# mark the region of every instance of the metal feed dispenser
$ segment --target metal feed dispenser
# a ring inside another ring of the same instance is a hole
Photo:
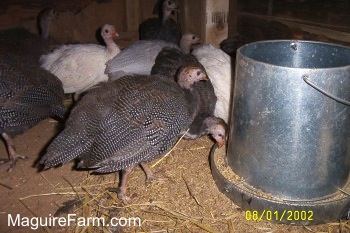
[[[231,119],[226,156],[228,167],[241,178],[241,182],[233,182],[226,178],[217,167],[215,159],[216,147],[211,150],[211,160],[213,176],[220,190],[245,210],[255,210],[261,213],[265,210],[276,211],[281,215],[286,210],[297,213],[308,211],[313,214],[313,218],[268,219],[284,223],[301,224],[317,224],[335,220],[347,215],[350,204],[349,192],[350,153],[350,48],[334,44],[307,41],[279,40],[277,41],[261,41],[242,46],[237,52]]]

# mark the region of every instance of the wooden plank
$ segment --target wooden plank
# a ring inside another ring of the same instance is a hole
[[[126,8],[126,17],[127,27],[127,31],[131,31],[138,30],[138,27],[140,23],[140,0],[125,0]]]
[[[205,35],[204,31],[205,23],[205,2],[202,0],[179,0],[179,3],[180,11],[178,15],[178,22],[180,23],[183,33],[189,33],[187,32],[193,33],[199,36],[203,39]],[[203,27],[203,32],[202,30]]]
[[[227,23],[229,7],[229,0],[206,0],[206,11],[207,17],[206,24],[206,28],[205,43],[210,43],[219,46],[220,42],[222,41],[228,37],[228,23]]]
[[[230,0],[229,3],[229,8],[228,25],[228,36],[232,36],[236,34],[237,34],[238,30],[237,26],[238,24],[238,18],[237,14],[238,10],[238,0]]]
[[[292,19],[280,17],[275,17],[263,15],[248,13],[239,12],[238,14],[240,22],[241,27],[240,32],[243,36],[247,36],[251,41],[259,40],[272,39],[300,39],[320,41],[327,42],[332,42],[346,45],[350,45],[350,33],[337,30],[333,29],[326,28],[327,25],[315,23],[297,19],[292,20]],[[249,28],[248,31],[244,28]]]

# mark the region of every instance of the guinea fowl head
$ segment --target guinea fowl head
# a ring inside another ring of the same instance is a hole
[[[204,121],[204,125],[206,128],[206,132],[212,136],[217,143],[219,148],[226,144],[226,138],[227,126],[225,122],[220,118],[214,117],[207,117]]]
[[[178,11],[178,4],[173,0],[164,0],[162,6],[162,22],[165,23],[172,13],[172,12],[177,11]]]
[[[178,83],[182,88],[192,90],[192,85],[196,82],[203,80],[208,80],[208,78],[205,71],[200,68],[196,66],[183,66],[185,67],[180,67],[179,72],[178,70],[177,81]]]
[[[38,24],[41,36],[43,39],[47,39],[49,36],[49,32],[52,21],[56,19],[58,17],[58,13],[55,9],[51,8],[44,8],[38,15]]]
[[[115,27],[112,25],[106,24],[102,27],[101,31],[101,35],[103,39],[113,38],[114,37],[119,36],[117,32]]]
[[[186,33],[185,35],[184,33],[180,41],[180,47],[183,53],[188,54],[192,51],[191,50],[192,46],[196,44],[201,43],[201,39],[197,35],[190,33]]]

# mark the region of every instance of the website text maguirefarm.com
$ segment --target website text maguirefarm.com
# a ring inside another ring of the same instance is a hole
[[[18,214],[14,215],[8,214],[8,227],[14,226],[21,227],[29,227],[34,230],[38,229],[40,227],[68,227],[76,224],[77,226],[86,227],[84,226],[105,227],[114,227],[118,226],[125,227],[136,227],[141,226],[141,219],[138,217],[131,217],[127,218],[123,217],[118,218],[113,216],[108,222],[102,217],[79,217],[74,214],[69,214],[64,217],[57,217],[50,215],[46,217],[25,217]]]

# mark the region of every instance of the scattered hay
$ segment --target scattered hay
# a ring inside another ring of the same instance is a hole
[[[26,200],[33,198],[44,198],[55,195],[65,196],[65,201],[61,200],[59,208],[68,204],[60,214],[64,216],[68,213],[73,213],[81,217],[102,217],[107,222],[115,217],[119,218],[140,217],[142,226],[113,227],[109,226],[81,226],[75,225],[63,231],[68,232],[175,232],[193,232],[197,233],[206,232],[261,232],[265,233],[270,232],[294,233],[299,232],[350,232],[350,227],[347,221],[337,222],[315,226],[297,226],[277,224],[265,221],[258,222],[245,220],[245,213],[223,194],[219,192],[212,178],[208,158],[212,142],[206,137],[193,141],[180,140],[175,148],[163,159],[153,167],[158,173],[162,171],[167,178],[167,182],[157,182],[146,185],[144,173],[141,168],[136,168],[130,176],[127,193],[131,194],[132,202],[126,206],[118,199],[116,194],[105,190],[109,187],[119,185],[119,173],[104,175],[93,175],[87,172],[85,178],[79,183],[72,183],[68,176],[62,178],[62,182],[56,185],[42,175],[52,189],[52,193],[35,194],[21,198],[20,201],[25,205]],[[45,229],[46,232],[62,231],[62,228]],[[35,216],[37,214],[26,208]],[[237,176],[238,182],[242,179]]]

